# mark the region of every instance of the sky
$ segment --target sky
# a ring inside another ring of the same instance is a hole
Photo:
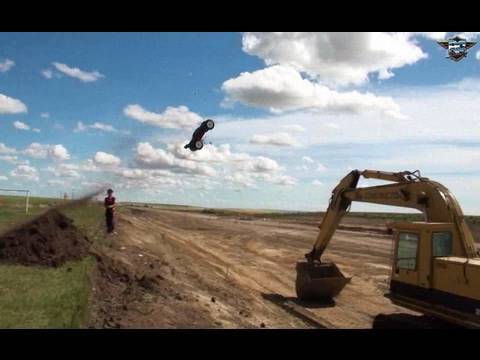
[[[0,189],[29,189],[34,196],[63,197],[64,192],[80,194],[112,186],[119,201],[153,202],[214,207],[298,210],[325,210],[332,190],[341,178],[353,169],[371,169],[388,171],[421,170],[422,175],[443,183],[453,192],[467,214],[480,215],[480,47],[476,44],[465,59],[457,63],[445,58],[447,52],[434,41],[460,34],[473,42],[480,37],[480,33],[424,32],[398,33],[0,33]],[[196,153],[183,148],[198,125],[207,118],[215,120],[215,128],[206,135],[204,148]],[[406,210],[367,204],[353,204],[352,211],[385,211]],[[374,181],[361,181],[360,186],[378,184]]]

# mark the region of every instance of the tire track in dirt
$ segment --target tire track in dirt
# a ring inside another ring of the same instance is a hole
[[[292,227],[284,226],[279,230],[275,221],[238,221],[200,214],[187,214],[169,211],[147,210],[142,216],[148,217],[150,223],[176,241],[195,253],[198,259],[210,264],[222,273],[222,267],[228,267],[232,278],[249,292],[263,292],[278,293],[287,297],[294,297],[295,262],[312,246],[318,230],[314,227],[308,226],[300,227],[296,224]],[[348,231],[339,231],[332,242],[332,246],[326,254],[326,259],[330,258],[346,271],[355,275],[351,283],[338,298],[336,307],[327,309],[309,309],[318,315],[343,327],[370,327],[374,317],[380,312],[391,313],[405,310],[391,304],[383,295],[389,275],[388,261],[392,242],[386,237],[375,234],[367,236]],[[380,250],[372,251],[374,244],[380,245]],[[369,240],[369,245],[364,245],[365,240]],[[375,266],[365,266],[366,262]]]

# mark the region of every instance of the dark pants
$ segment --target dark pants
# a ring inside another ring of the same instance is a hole
[[[107,229],[108,233],[110,233],[114,231],[114,219],[113,212],[111,211],[106,211],[106,221]]]

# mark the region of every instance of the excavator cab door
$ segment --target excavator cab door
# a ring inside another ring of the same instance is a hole
[[[396,232],[395,241],[395,254],[393,268],[392,280],[394,280],[413,285],[417,285],[419,281],[419,260],[418,262],[421,236],[422,233],[411,230],[400,230]]]

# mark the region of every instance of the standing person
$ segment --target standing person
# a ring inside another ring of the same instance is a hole
[[[114,230],[114,213],[116,205],[115,202],[115,197],[111,196],[113,195],[113,191],[112,189],[108,189],[107,194],[107,196],[104,201],[106,220],[107,232],[111,234]]]

